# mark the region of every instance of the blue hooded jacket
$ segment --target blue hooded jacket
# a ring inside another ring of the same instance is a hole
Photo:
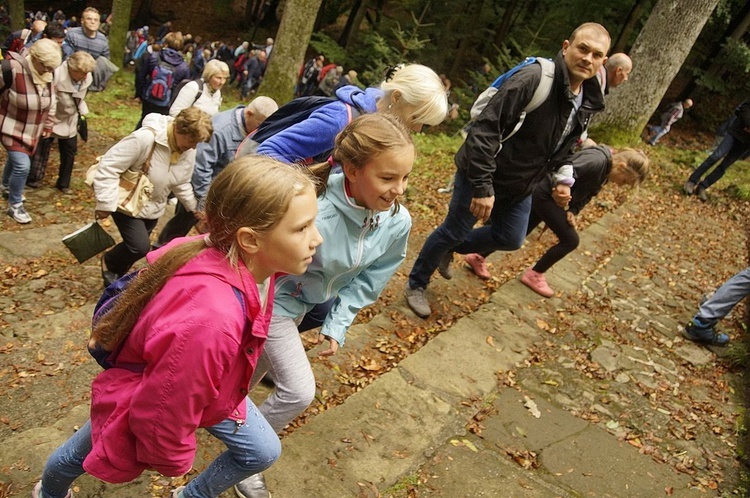
[[[360,309],[374,303],[406,256],[407,242],[412,223],[410,215],[403,205],[398,211],[373,211],[357,205],[346,191],[345,174],[333,173],[329,178],[326,191],[318,199],[318,212],[315,223],[324,241],[315,254],[305,274],[280,276],[276,282],[273,314],[296,319],[303,316],[317,304],[335,299],[333,306],[324,321],[320,333],[336,340],[340,346],[344,344],[346,333]]]
[[[366,113],[372,113],[376,111],[376,105],[384,93],[376,88],[368,88],[364,90],[352,85],[340,88],[336,93],[338,101],[322,106],[314,112],[305,120],[289,127],[264,141],[258,147],[257,154],[266,155],[287,163],[305,162],[307,158],[314,157],[324,152],[333,149],[335,137],[350,121],[350,114],[347,108],[347,104],[357,108]]]

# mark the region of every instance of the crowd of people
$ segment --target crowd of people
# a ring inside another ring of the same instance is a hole
[[[97,219],[113,218],[122,240],[100,258],[104,287],[122,289],[110,308],[96,315],[89,347],[107,368],[93,380],[90,420],[49,457],[33,498],[70,498],[73,481],[85,472],[111,483],[128,482],[150,468],[169,476],[183,475],[191,468],[196,451],[195,430],[204,428],[228,447],[205,470],[171,493],[173,498],[215,497],[231,487],[243,498],[269,496],[262,472],[277,460],[282,449],[277,434],[308,407],[315,397],[315,378],[299,332],[318,328],[321,357],[337,354],[358,311],[374,302],[404,260],[412,219],[401,202],[417,151],[411,135],[451,117],[450,80],[421,64],[399,64],[388,68],[379,85],[361,88],[356,73],[316,55],[303,64],[295,91],[299,98],[281,106],[265,95],[221,112],[222,89],[236,83],[243,97],[251,96],[273,54],[273,38],[262,45],[205,43],[164,23],[154,37],[144,27],[129,33],[123,62],[135,66],[135,97],[141,100],[142,116],[135,130],[112,146],[101,158],[91,177]],[[633,66],[627,54],[608,55],[611,39],[605,27],[586,22],[572,32],[553,61],[526,64],[505,81],[466,130],[467,138],[455,155],[456,168],[446,220],[427,238],[411,270],[404,293],[407,305],[421,318],[432,315],[427,290],[434,271],[451,279],[454,253],[461,254],[478,278],[492,277],[484,259],[495,250],[516,251],[543,220],[559,241],[519,277],[524,285],[545,298],[555,294],[543,274],[578,246],[575,217],[606,184],[636,186],[648,178],[649,158],[642,151],[598,145],[586,136],[590,120],[604,109],[609,90],[626,82]],[[57,138],[61,157],[56,189],[69,193],[77,142],[79,117],[86,114],[85,97],[102,58],[110,58],[98,11],[87,7],[81,15],[81,26],[56,31],[60,18],[34,19],[28,29],[10,36],[3,51],[0,140],[8,153],[1,186],[9,201],[8,214],[20,224],[32,221],[23,204],[23,186],[37,187],[46,168],[52,142]],[[741,105],[721,144],[684,186],[686,191],[706,188],[750,148],[750,101]],[[701,343],[725,345],[730,339],[712,328],[747,291],[747,269],[718,291],[684,330],[687,337]],[[135,211],[122,205],[121,188],[126,172],[150,180],[146,199]],[[273,382],[271,394],[256,408],[246,394],[265,377]],[[174,215],[152,243],[152,234],[172,195],[178,200]],[[722,156],[726,162],[704,181],[699,178]],[[131,274],[131,268],[145,256],[149,265]],[[543,88],[538,106],[527,108]]]

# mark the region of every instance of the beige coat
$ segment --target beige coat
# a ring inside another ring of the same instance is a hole
[[[93,184],[96,200],[96,210],[100,211],[113,212],[117,210],[119,178],[121,174],[130,168],[137,171],[141,170],[155,142],[156,142],[148,175],[154,187],[151,199],[142,209],[136,218],[143,219],[157,219],[164,214],[169,193],[172,192],[182,205],[191,213],[197,206],[191,183],[196,151],[191,149],[181,154],[175,163],[170,165],[170,150],[167,137],[167,126],[174,118],[158,114],[148,114],[143,121],[143,127],[130,134],[109,149],[102,157]]]
[[[84,80],[79,86],[70,78],[67,61],[61,65],[55,70],[53,82],[56,94],[56,112],[54,113],[53,136],[60,138],[73,138],[77,133],[77,126],[78,114],[76,107],[74,98],[80,99],[80,113],[85,116],[88,112],[88,108],[84,100],[88,89],[94,79],[89,72]]]

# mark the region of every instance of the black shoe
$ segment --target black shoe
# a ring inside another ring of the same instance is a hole
[[[686,326],[682,334],[687,338],[695,342],[709,345],[720,346],[726,346],[730,341],[729,336],[725,334],[716,332],[713,327],[705,328],[699,328],[691,321]]]
[[[101,272],[103,283],[105,288],[115,282],[120,276],[108,269],[105,262],[104,255],[102,255],[101,262]]]

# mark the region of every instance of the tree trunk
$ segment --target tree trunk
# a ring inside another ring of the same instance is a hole
[[[303,63],[315,20],[322,0],[288,0],[285,6],[284,13],[278,30],[272,54],[263,80],[257,93],[273,98],[281,105],[292,98],[300,67]]]
[[[519,0],[510,0],[506,5],[501,22],[495,33],[494,42],[497,47],[502,46],[506,39],[510,31],[515,12],[519,4]]]
[[[124,49],[131,16],[132,0],[113,0],[112,7],[112,23],[109,35],[109,45],[112,62],[121,68],[122,64]]]
[[[354,0],[352,7],[345,26],[341,34],[338,44],[347,49],[351,46],[352,42],[355,38],[365,14],[368,6],[368,0]]]
[[[448,73],[451,77],[455,77],[461,66],[465,63],[466,53],[472,46],[475,38],[471,35],[475,33],[471,26],[466,25],[461,29],[464,33],[459,44],[454,56],[453,63]],[[470,23],[475,23],[479,13],[481,12],[484,4],[484,0],[474,0],[465,5],[466,17]]]
[[[613,89],[607,101],[607,108],[597,120],[596,127],[605,133],[634,142],[638,140],[641,132],[656,109],[670,84],[682,65],[696,40],[719,0],[658,0],[647,21],[635,42],[630,52],[634,68],[630,77],[630,82]]]
[[[24,0],[9,0],[8,2],[10,18],[10,27],[11,31],[16,31],[24,28],[25,15]]]
[[[646,7],[647,0],[637,0],[633,6],[620,32],[616,41],[611,49],[610,53],[617,53],[624,52],[631,35],[636,25],[641,18]]]

